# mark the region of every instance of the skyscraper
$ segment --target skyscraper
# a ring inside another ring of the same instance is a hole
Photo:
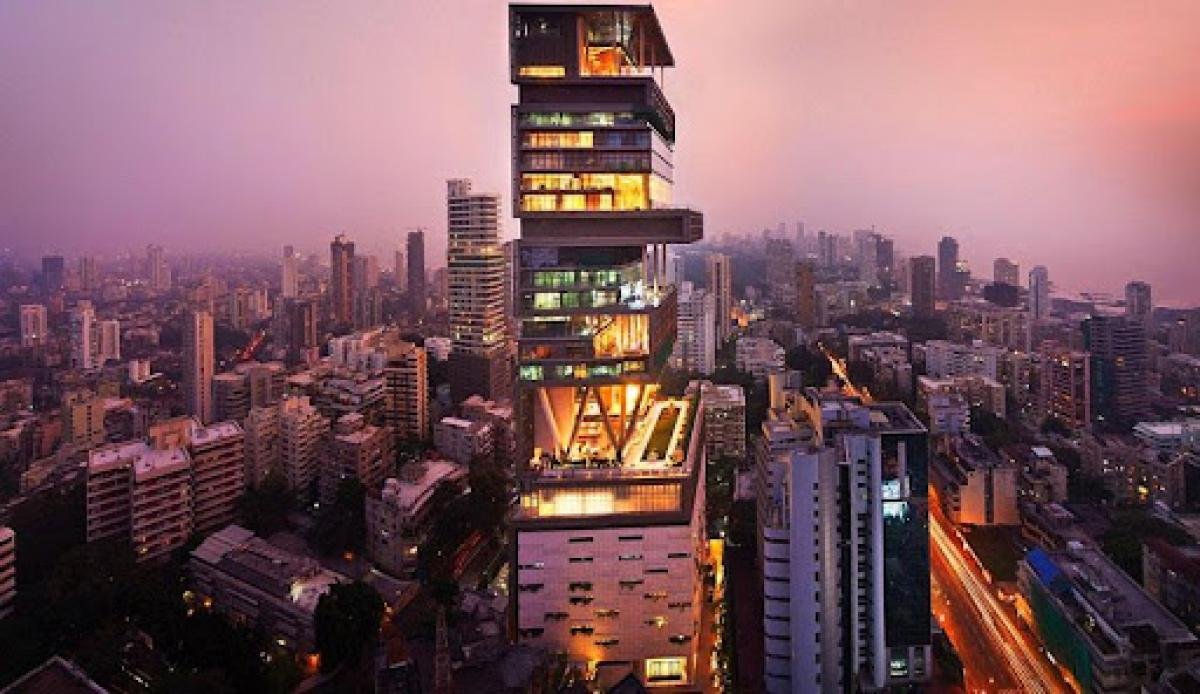
[[[521,221],[518,310],[521,321],[517,407],[521,502],[514,520],[512,594],[514,635],[519,642],[564,654],[571,666],[630,672],[646,683],[685,684],[694,681],[702,597],[699,570],[705,554],[702,426],[692,426],[702,405],[698,388],[682,399],[659,393],[659,377],[676,335],[676,290],[666,279],[666,244],[699,241],[704,221],[699,212],[671,207],[671,150],[675,134],[674,114],[655,76],[675,62],[651,6],[510,5],[511,75],[520,96],[514,111],[514,206]]]
[[[757,452],[760,565],[763,575],[765,690],[772,693],[874,691],[928,682],[932,673],[931,656],[928,513],[928,432],[903,403],[867,404],[810,390],[771,395],[777,405],[768,412]]]
[[[726,342],[733,332],[731,324],[733,302],[732,287],[732,275],[731,264],[729,256],[717,253],[711,253],[707,259],[707,268],[708,290],[715,298],[716,336],[718,347]]]
[[[79,284],[82,291],[89,292],[99,288],[99,277],[96,260],[94,256],[85,255],[80,257],[78,261]]]
[[[110,361],[119,361],[121,357],[121,339],[120,324],[118,320],[102,320],[97,322],[97,327],[95,340],[96,344],[96,358],[98,366]]]
[[[959,285],[958,267],[959,255],[959,244],[955,238],[947,236],[941,239],[938,245],[938,262],[939,296],[946,300],[954,300],[962,297],[962,290]]]
[[[1142,325],[1148,330],[1152,327],[1153,306],[1151,288],[1150,284],[1142,281],[1130,281],[1125,288],[1125,313],[1127,318]]]
[[[1006,258],[997,258],[994,262],[994,275],[993,279],[995,283],[1010,285],[1016,287],[1020,287],[1020,277],[1019,266]]]
[[[146,249],[146,276],[148,285],[151,290],[157,293],[167,292],[171,289],[172,283],[171,271],[165,260],[163,247],[156,245],[148,245]]]
[[[299,258],[295,253],[292,246],[285,246],[283,255],[281,259],[280,272],[281,287],[280,296],[284,298],[294,298],[298,296],[299,286]]]
[[[796,305],[796,318],[799,326],[805,329],[811,329],[816,327],[817,319],[816,314],[815,269],[811,260],[802,260],[795,265]]]
[[[709,374],[716,369],[715,308],[715,299],[711,293],[694,287],[690,281],[679,284],[677,323],[677,337],[673,352],[673,360],[676,368],[689,373]]]
[[[89,370],[99,367],[97,356],[96,318],[94,309],[90,301],[83,300],[78,302],[70,315],[71,361],[72,368],[82,370]]]
[[[353,322],[354,296],[354,281],[353,274],[355,245],[344,235],[337,235],[330,245],[331,259],[331,279],[329,300],[330,316],[334,322],[340,325],[348,325]]]
[[[199,419],[202,424],[210,424],[214,419],[213,383],[214,369],[214,332],[212,315],[204,311],[193,311],[185,318],[184,329],[184,360],[183,383],[184,399],[187,412]]]
[[[1091,354],[1091,392],[1093,403],[1092,414],[1096,422],[1103,427],[1127,430],[1150,415],[1149,396],[1149,357],[1144,326],[1125,317],[1093,316],[1084,321],[1082,326],[1084,349]]]
[[[398,291],[402,292],[406,291],[407,285],[407,266],[404,251],[399,249],[394,252],[393,280]]]
[[[41,261],[41,279],[43,291],[47,293],[57,291],[63,288],[65,280],[64,260],[62,256],[44,256]]]
[[[490,400],[511,395],[512,375],[508,367],[505,314],[504,310],[505,258],[499,238],[500,196],[495,194],[473,192],[470,179],[454,179],[447,182],[448,240],[447,248],[448,300],[452,350],[450,362],[450,382],[453,401],[457,403],[476,393]]]
[[[41,304],[25,304],[20,306],[20,327],[21,343],[23,347],[31,347],[43,344],[49,338],[47,311],[46,306]]]
[[[421,228],[409,232],[407,236],[406,254],[407,258],[407,292],[411,310],[418,315],[424,314],[427,297],[427,291],[424,232]]]
[[[934,316],[935,311],[935,288],[936,284],[935,265],[935,259],[931,256],[918,256],[910,259],[910,292],[914,316],[926,318]]]
[[[1047,319],[1050,314],[1049,281],[1048,269],[1040,265],[1034,267],[1029,274],[1029,311],[1032,321],[1039,321]]]

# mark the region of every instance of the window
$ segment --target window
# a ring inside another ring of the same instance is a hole
[[[645,661],[645,673],[647,682],[658,682],[681,681],[685,677],[686,659],[682,657],[665,657],[663,658],[650,658]]]
[[[592,563],[595,559],[592,557],[569,557],[569,563]]]
[[[594,541],[594,537],[586,536],[584,537],[573,537],[568,540],[569,543],[590,543]]]
[[[638,554],[623,554],[618,556],[619,561],[629,561],[642,560],[644,555]]]

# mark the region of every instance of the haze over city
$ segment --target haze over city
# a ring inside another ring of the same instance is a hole
[[[908,254],[931,253],[943,233],[958,237],[973,271],[985,274],[993,257],[1007,255],[1025,266],[1047,264],[1059,289],[1117,291],[1132,277],[1150,281],[1159,305],[1196,305],[1200,294],[1189,259],[1200,257],[1200,31],[1200,4],[1184,0],[1141,4],[1121,2],[905,3],[755,2],[738,11],[717,0],[669,0],[655,4],[682,69],[666,77],[666,92],[683,114],[676,157],[676,200],[705,209],[709,238],[804,220],[808,229],[844,232],[874,225]],[[218,249],[275,253],[284,242],[314,252],[345,230],[365,249],[388,254],[409,227],[430,228],[430,258],[444,253],[443,180],[472,175],[478,188],[501,193],[510,209],[508,107],[514,91],[505,76],[505,3],[491,0],[445,2],[262,3],[8,2],[0,15],[0,239],[21,253],[130,250],[155,241],[182,252]]]

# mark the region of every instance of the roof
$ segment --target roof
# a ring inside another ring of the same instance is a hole
[[[543,14],[574,14],[611,12],[632,15],[645,22],[649,44],[647,48],[654,57],[656,66],[674,66],[674,59],[656,13],[652,5],[601,4],[538,4],[514,3],[509,6],[511,16],[536,13]],[[647,56],[643,56],[642,62],[647,65],[651,64]]]
[[[75,693],[104,694],[108,691],[90,679],[86,672],[70,661],[56,655],[0,691],[0,694],[70,694]]]

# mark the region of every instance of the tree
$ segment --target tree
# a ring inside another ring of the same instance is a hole
[[[804,345],[800,345],[787,351],[785,358],[785,363],[788,368],[800,371],[803,375],[805,384],[820,387],[827,383],[832,373],[832,368],[827,358],[820,351],[815,351]]]
[[[283,474],[273,469],[260,484],[247,490],[239,501],[239,508],[244,525],[259,536],[266,537],[289,527],[288,516],[294,504],[295,496]]]
[[[978,407],[972,407],[970,414],[970,428],[973,433],[981,437],[987,445],[993,449],[998,450],[1017,441],[1017,436],[1012,432],[1008,422],[989,411]]]
[[[1068,438],[1072,435],[1072,431],[1057,417],[1051,416],[1046,418],[1041,427],[1042,433],[1060,436],[1064,438]]]
[[[356,663],[377,637],[384,608],[383,601],[372,587],[360,581],[351,583],[334,585],[319,601],[314,614],[314,623],[317,647],[321,655],[322,671],[330,672],[347,662]]]
[[[354,478],[348,478],[340,481],[333,504],[322,507],[319,513],[310,538],[317,550],[327,555],[349,551],[360,552],[365,544],[366,529],[365,512],[365,489],[360,481]]]

